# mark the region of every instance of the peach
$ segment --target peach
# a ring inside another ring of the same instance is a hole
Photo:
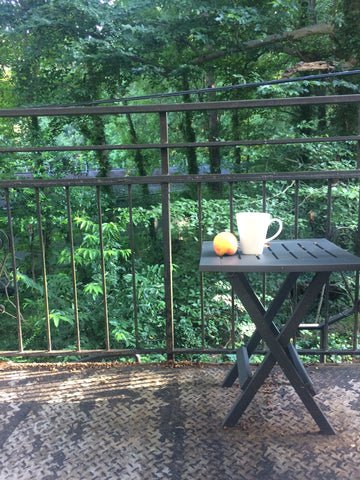
[[[235,235],[231,232],[224,231],[216,235],[213,241],[213,247],[216,254],[220,256],[227,255],[233,255],[237,253],[238,247],[238,241]]]

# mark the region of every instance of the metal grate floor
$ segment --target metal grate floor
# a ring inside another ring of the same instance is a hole
[[[226,390],[220,386],[229,366],[183,364],[163,365],[85,364],[21,366],[4,363],[0,366],[0,480],[154,480],[254,480],[293,480],[309,478],[313,480],[360,480],[360,365],[352,365],[308,367],[318,393],[317,398],[337,432],[335,436],[322,435],[292,388],[276,368],[244,414],[238,427],[222,429],[222,420],[240,391],[238,385]]]

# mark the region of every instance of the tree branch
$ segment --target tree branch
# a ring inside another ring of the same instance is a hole
[[[316,71],[320,70],[331,71],[335,70],[335,64],[340,62],[324,61],[315,61],[313,62],[300,62],[289,68],[285,70],[282,74],[282,78],[289,78],[293,75],[298,72],[305,71],[312,71],[316,70]]]
[[[230,50],[230,54],[235,54],[239,52],[260,48],[266,45],[283,42],[284,41],[294,41],[302,39],[302,38],[314,35],[331,35],[334,31],[334,26],[329,23],[325,23],[321,24],[317,24],[305,27],[295,30],[278,34],[274,34],[264,38],[241,43]],[[229,54],[229,50],[223,49],[216,51],[209,54],[200,56],[193,61],[192,64],[198,65],[221,58]]]

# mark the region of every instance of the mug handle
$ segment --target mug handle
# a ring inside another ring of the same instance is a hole
[[[265,242],[266,243],[270,241],[275,239],[281,232],[283,227],[283,221],[277,218],[272,218],[269,224],[269,227],[272,222],[278,222],[279,226],[279,227],[276,233],[271,237],[266,239]]]

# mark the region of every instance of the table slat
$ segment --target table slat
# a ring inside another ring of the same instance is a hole
[[[242,254],[240,247],[237,255],[218,257],[214,251],[212,241],[204,242],[200,262],[200,271],[229,272],[291,272],[348,271],[360,270],[360,257],[352,254],[323,238],[316,239],[276,240],[268,244],[264,249],[263,254],[258,256]]]

